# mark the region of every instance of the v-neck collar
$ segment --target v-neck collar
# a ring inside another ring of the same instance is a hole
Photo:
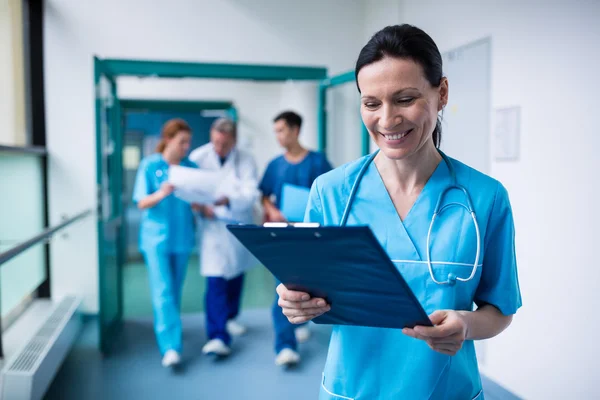
[[[419,207],[420,203],[422,203],[424,198],[435,184],[441,177],[443,168],[447,170],[446,162],[442,159],[438,164],[429,178],[421,191],[410,208],[404,220],[400,216],[393,202],[384,182],[379,170],[374,162],[371,163],[370,168],[376,177],[377,184],[382,191],[386,195],[389,205],[393,208],[399,222],[404,225],[410,223],[415,208]]]
[[[449,175],[449,171],[445,161],[441,160],[428,180],[410,209],[404,220],[401,219],[386,188],[378,169],[373,161],[369,167],[367,174],[369,179],[374,183],[372,196],[376,197],[377,204],[381,204],[382,208],[379,212],[381,212],[388,223],[386,223],[386,242],[410,243],[410,248],[404,248],[403,254],[407,249],[413,258],[421,260],[418,248],[415,244],[415,240],[420,240],[420,238],[411,238],[411,227],[420,224],[429,223],[433,214],[433,210],[442,186],[446,185]]]

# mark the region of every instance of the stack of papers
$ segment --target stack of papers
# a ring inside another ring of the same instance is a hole
[[[208,171],[199,169],[180,166],[169,166],[169,181],[175,188],[174,192],[175,196],[189,203],[206,204],[212,204],[216,202],[221,194],[218,189],[224,177],[220,171]]]
[[[233,170],[205,170],[180,166],[170,166],[168,174],[170,183],[175,187],[175,196],[189,203],[193,203],[207,205],[212,205],[218,200],[225,197],[229,198],[241,196],[246,196],[250,197],[257,196],[257,182],[253,180],[243,181],[238,178]]]

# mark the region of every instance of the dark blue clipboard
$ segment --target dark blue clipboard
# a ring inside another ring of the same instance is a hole
[[[331,306],[330,311],[312,321],[319,324],[350,325],[400,329],[417,325],[432,326],[427,314],[368,226],[329,227],[265,227],[250,225],[227,225],[229,231],[280,281],[289,289],[307,292],[314,297],[325,298]]]

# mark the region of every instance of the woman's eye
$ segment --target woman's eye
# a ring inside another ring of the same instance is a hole
[[[376,103],[364,103],[364,106],[367,108],[375,108],[379,105]]]
[[[400,104],[409,104],[413,102],[415,98],[409,97],[405,98],[401,98],[396,101]]]

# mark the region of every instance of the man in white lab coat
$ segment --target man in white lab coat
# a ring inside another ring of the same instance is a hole
[[[205,303],[207,332],[209,340],[203,348],[203,353],[221,356],[226,356],[230,354],[231,335],[242,335],[246,328],[235,321],[239,308],[245,270],[259,264],[256,260],[225,227],[229,223],[253,223],[253,212],[255,203],[259,197],[256,164],[252,155],[236,147],[237,132],[235,122],[225,118],[220,118],[213,123],[210,133],[210,143],[200,147],[192,152],[189,157],[200,169],[218,171],[223,174],[223,179],[217,191],[219,200],[213,205],[200,205],[198,223],[200,242],[200,256],[201,274],[207,277],[207,287]]]

